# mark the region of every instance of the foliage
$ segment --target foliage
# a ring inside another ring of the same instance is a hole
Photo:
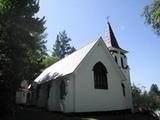
[[[159,93],[159,90],[157,85],[156,84],[152,84],[150,89],[150,93],[154,93],[153,92],[157,94]]]
[[[45,29],[44,25],[45,23],[44,16],[43,18],[39,18],[34,15],[39,11],[39,1],[37,0],[0,0],[0,63],[1,67],[0,74],[0,87],[2,90],[1,86],[3,86],[3,94],[1,91],[0,96],[0,106],[1,110],[0,113],[5,112],[3,113],[7,113],[4,110],[6,106],[10,106],[10,104],[12,104],[15,99],[15,92],[19,85],[22,80],[29,80],[30,83],[39,73],[43,66],[41,63],[43,58],[45,54],[45,38],[46,34],[44,34]],[[4,93],[8,94],[6,95],[6,97]]]
[[[146,17],[145,18],[145,22],[153,28],[154,32],[158,35],[160,35],[160,6],[159,8],[160,4],[160,0],[153,0],[153,3],[144,7],[144,10],[142,16]]]
[[[60,60],[61,59],[55,56],[48,56],[46,57],[45,58],[42,62],[42,63],[44,66],[46,68]]]
[[[160,109],[160,97],[159,93],[160,91],[158,90],[158,86],[156,84],[152,84],[149,92],[146,91],[142,92],[140,88],[134,85],[132,86],[132,90],[133,102],[134,106],[144,106],[148,108],[149,107],[153,109]]]
[[[157,107],[160,108],[160,98],[159,91],[160,93],[158,86],[156,84],[152,84],[149,92],[150,99],[151,103],[150,104],[155,110]]]
[[[54,45],[53,46],[53,51],[52,55],[55,56],[59,57],[60,59],[65,57],[66,56],[70,54],[76,50],[73,46],[72,48],[69,43],[71,40],[67,35],[66,31],[64,29],[64,31],[59,33],[57,36],[57,38]]]
[[[133,103],[136,105],[138,105],[142,103],[143,103],[142,93],[141,89],[134,85],[133,84],[132,89]]]
[[[151,90],[149,95],[150,99],[149,106],[153,109],[158,109],[156,108],[160,109],[160,96],[158,95],[154,92],[151,92]]]
[[[132,95],[133,97],[137,97],[140,96],[141,92],[141,89],[137,87],[137,86],[133,84],[132,89]]]

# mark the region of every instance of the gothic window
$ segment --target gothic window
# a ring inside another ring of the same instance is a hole
[[[65,83],[62,79],[60,86],[60,99],[62,99],[63,100],[65,96]]]
[[[49,82],[47,85],[47,98],[49,98],[50,90],[51,86]]]
[[[125,86],[122,82],[121,84],[123,92],[123,96],[125,96]]]
[[[124,68],[123,59],[121,56],[121,64],[122,68]]]
[[[115,55],[115,62],[118,63],[117,58]]]
[[[107,76],[107,70],[104,65],[100,62],[99,62],[95,64],[93,68],[94,74],[94,85],[95,89],[108,89]]]

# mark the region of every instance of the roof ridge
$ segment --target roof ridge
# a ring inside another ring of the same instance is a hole
[[[56,61],[58,62],[65,59],[70,56],[82,49],[86,47],[92,43],[92,42],[97,41],[98,41],[98,39],[94,39],[96,40],[93,40],[85,45],[81,47],[72,53],[61,59],[62,60]],[[53,65],[52,63],[51,67]],[[55,64],[55,63],[54,62],[54,64]],[[49,67],[50,67],[50,66],[49,65]]]
[[[63,75],[61,76],[66,75],[72,73],[77,67],[80,63],[85,57],[88,53],[93,47],[97,42],[100,39],[95,39],[97,40],[94,40],[90,42],[86,45],[77,50],[71,54],[62,59],[55,63],[50,66],[43,71],[35,80],[35,82],[42,82],[44,81],[45,83],[44,79],[46,79],[47,76],[47,80],[49,80],[53,79],[55,72],[58,75]],[[57,75],[56,77],[58,77]]]
[[[82,49],[87,46],[91,44],[91,43],[99,40],[99,38],[96,39],[89,42],[85,45],[77,49],[75,52],[81,49]]]
[[[86,47],[92,43],[93,42],[99,40],[97,39],[93,40],[92,41],[88,43],[84,46],[78,49],[72,53],[63,58],[55,63],[51,65],[51,66],[57,63],[58,62],[62,61],[63,60],[77,52],[82,49]],[[49,65],[49,67],[50,67],[50,66]]]

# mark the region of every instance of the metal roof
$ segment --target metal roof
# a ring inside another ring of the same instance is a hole
[[[96,39],[80,49],[69,55],[52,65],[44,70],[34,81],[40,83],[52,80],[57,78],[58,77],[66,75],[71,73],[74,72],[74,71],[85,57],[91,49],[96,43],[99,39]],[[121,51],[122,52],[126,53],[128,52],[120,48],[113,32],[111,26],[109,22],[108,23],[108,29],[105,36],[104,41],[109,50],[116,49]]]
[[[71,73],[74,72],[74,71],[85,57],[92,48],[97,42],[100,39],[96,39],[98,40],[95,40],[91,42],[85,46],[76,51],[62,59],[49,67],[44,70],[34,81],[35,82],[40,83],[52,80],[57,78],[58,77],[66,75]]]

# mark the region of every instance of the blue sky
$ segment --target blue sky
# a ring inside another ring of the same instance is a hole
[[[110,16],[109,20],[120,47],[130,52],[126,55],[128,56],[128,63],[130,67],[131,77],[131,82],[139,86],[139,87],[146,86],[145,90],[149,90],[151,84],[156,83],[160,87],[160,53],[159,55],[160,47],[160,37],[156,36],[149,26],[144,24],[144,19],[141,15],[144,6],[151,3],[153,0],[40,0],[40,10],[38,14],[39,17],[45,16],[46,20],[45,26],[47,27],[46,32],[48,34],[47,39],[48,41],[46,45],[49,53],[51,53],[53,44],[54,44],[57,34],[65,29],[70,38],[72,39],[71,45],[75,46],[76,48],[80,48],[89,42],[101,36],[104,36],[107,25],[106,17]]]

